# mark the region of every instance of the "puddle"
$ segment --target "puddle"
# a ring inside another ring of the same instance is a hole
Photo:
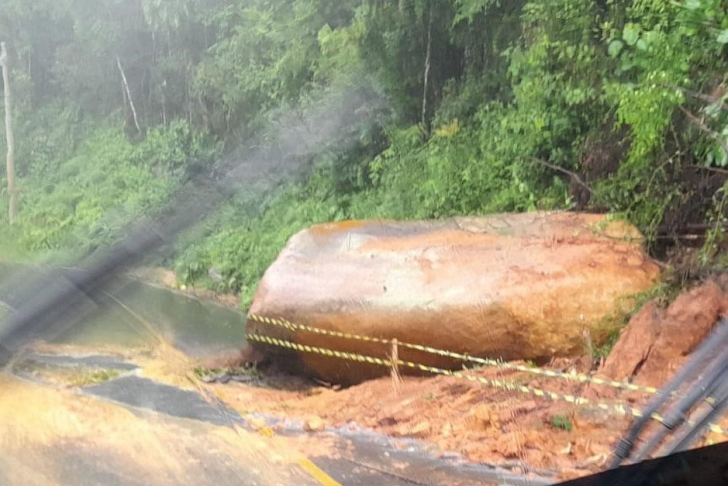
[[[68,344],[92,347],[107,345],[123,347],[139,347],[153,342],[155,332],[188,356],[199,358],[241,349],[245,346],[244,317],[242,313],[207,300],[199,300],[181,293],[122,277],[108,293],[103,293],[92,303],[93,309],[68,330],[51,341],[56,344]],[[26,283],[34,275],[32,267],[21,267],[16,265],[0,264],[0,321],[9,314],[8,307],[13,308],[20,304]]]

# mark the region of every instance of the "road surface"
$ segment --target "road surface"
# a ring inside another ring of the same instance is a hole
[[[7,485],[207,486],[230,485],[255,486],[337,486],[434,485],[463,486],[513,484],[547,484],[542,481],[525,481],[518,477],[480,467],[461,465],[429,457],[414,446],[392,448],[384,437],[358,432],[342,431],[316,436],[300,433],[295,427],[253,424],[196,386],[175,386],[145,377],[138,364],[109,355],[77,355],[64,353],[27,356],[0,377],[0,484]]]

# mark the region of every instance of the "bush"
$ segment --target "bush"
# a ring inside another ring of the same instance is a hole
[[[89,248],[109,243],[125,225],[140,215],[159,208],[181,181],[191,163],[207,164],[215,150],[199,136],[193,133],[184,122],[176,122],[169,127],[156,128],[139,144],[132,143],[115,127],[97,129],[82,145],[71,159],[57,162],[58,169],[54,171],[38,171],[22,179],[20,208],[18,225],[23,245],[32,250],[56,250],[64,248]]]

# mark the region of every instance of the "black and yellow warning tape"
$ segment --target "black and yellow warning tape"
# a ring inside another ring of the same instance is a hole
[[[657,388],[612,380],[604,379],[579,373],[566,373],[504,362],[499,360],[475,357],[464,354],[411,343],[397,341],[397,346],[439,356],[447,357],[484,366],[507,370],[524,372],[545,377],[562,379],[584,383],[588,383],[631,391],[635,391],[650,394],[654,394],[658,392]],[[293,323],[287,320],[279,318],[270,318],[250,313],[249,319],[253,321],[285,328],[292,331],[303,331],[338,338],[387,345],[394,344],[393,340],[339,332]]]
[[[462,372],[444,369],[413,362],[401,360],[390,360],[359,354],[339,351],[296,343],[251,333],[246,335],[248,340],[302,352],[320,355],[344,360],[371,364],[377,366],[390,367],[394,365],[418,370],[434,374],[454,377],[485,385],[490,387],[507,391],[514,391],[522,393],[583,406],[589,405],[611,413],[639,418],[643,417],[643,412],[638,409],[621,404],[612,404],[604,402],[596,402],[583,397],[578,397],[573,395],[558,393],[505,380],[493,379]],[[711,432],[722,435],[728,436],[728,431],[716,424],[708,424],[707,429]],[[649,418],[666,426],[666,420],[658,413],[652,413]],[[685,420],[685,424],[689,426],[696,426],[692,420]]]

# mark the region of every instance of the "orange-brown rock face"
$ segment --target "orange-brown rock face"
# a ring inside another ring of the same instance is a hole
[[[411,342],[478,356],[506,359],[534,359],[578,354],[584,350],[584,330],[591,331],[592,340],[599,341],[598,325],[603,318],[618,309],[620,298],[648,289],[658,278],[659,268],[643,254],[638,231],[622,223],[608,222],[604,216],[573,213],[528,213],[427,222],[362,221],[318,225],[296,234],[264,276],[249,312],[331,330]],[[351,383],[390,372],[387,368],[353,363],[311,354],[294,355],[277,355],[305,371],[334,382]],[[250,321],[247,332],[343,351],[385,357],[392,351],[385,346],[292,331]],[[437,366],[460,367],[460,363],[400,348],[398,357]],[[270,347],[257,346],[266,353],[274,353]]]
[[[695,349],[708,335],[717,323],[728,314],[728,281],[724,278],[707,282],[681,294],[665,309],[659,308],[656,302],[647,303],[630,321],[618,340],[600,373],[609,378],[622,381],[632,378],[635,383],[647,386],[661,387],[681,367]]]

